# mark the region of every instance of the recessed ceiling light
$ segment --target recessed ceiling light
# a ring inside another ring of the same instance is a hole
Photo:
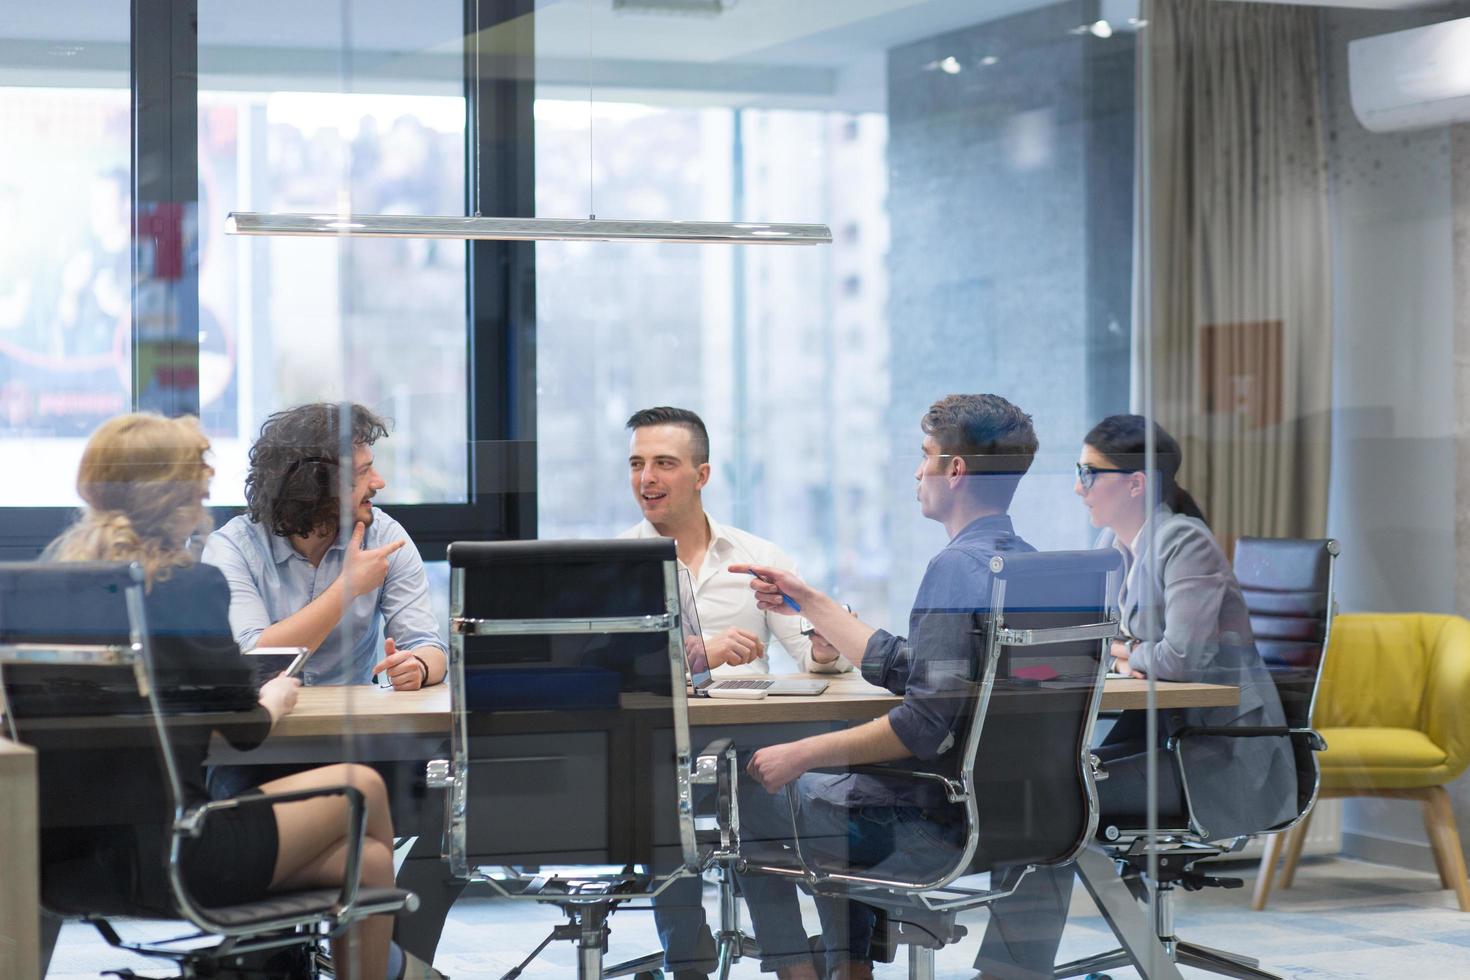
[[[1088,30],[1093,36],[1104,39],[1111,37],[1113,33],[1113,29],[1110,23],[1104,19],[1100,19],[1089,25]]]
[[[984,67],[989,67],[998,63],[999,59],[998,56],[988,55],[981,58],[979,64]]]
[[[962,69],[962,64],[953,56],[947,56],[938,63],[939,69],[945,73],[951,75],[958,74]]]

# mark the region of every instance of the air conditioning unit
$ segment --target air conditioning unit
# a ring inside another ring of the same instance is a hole
[[[1384,132],[1442,126],[1470,120],[1470,17],[1348,42],[1351,105],[1358,120],[1369,131]]]

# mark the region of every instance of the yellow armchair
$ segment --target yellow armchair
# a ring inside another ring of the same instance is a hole
[[[1463,852],[1445,786],[1470,767],[1470,621],[1457,616],[1424,614],[1343,614],[1334,620],[1312,724],[1326,739],[1328,750],[1319,754],[1321,799],[1368,796],[1418,800],[1422,805],[1429,839],[1443,887],[1455,890],[1461,911],[1470,912],[1470,889]],[[1290,831],[1268,840],[1253,906],[1264,909],[1277,856],[1286,848],[1280,887],[1290,887],[1311,816]]]

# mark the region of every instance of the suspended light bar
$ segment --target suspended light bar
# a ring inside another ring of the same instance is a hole
[[[226,234],[271,236],[418,238],[533,241],[631,241],[677,243],[812,245],[832,242],[829,226],[818,224],[780,224],[745,222],[655,221],[592,219],[521,218],[446,216],[304,214],[230,212],[225,219]]]

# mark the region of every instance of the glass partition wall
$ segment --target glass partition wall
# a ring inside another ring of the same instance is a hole
[[[215,618],[183,630],[278,654],[230,662],[238,709],[283,715],[257,748],[215,741],[197,791],[219,797],[341,763],[393,819],[373,831],[424,908],[394,925],[397,947],[453,976],[498,976],[532,950],[545,911],[449,883],[441,859],[442,800],[423,764],[446,755],[451,599],[447,546],[456,541],[674,535],[690,575],[715,678],[861,665],[808,705],[767,697],[775,722],[694,730],[735,735],[743,754],[840,730],[821,698],[889,687],[885,761],[923,755],[898,703],[928,682],[925,614],[963,610],[984,635],[994,554],[1113,550],[1120,558],[1099,717],[1077,760],[1098,818],[1075,863],[1035,869],[1007,899],[960,914],[969,936],[936,951],[937,975],[1189,976],[1213,968],[1288,976],[1450,976],[1459,971],[1470,895],[1459,838],[1470,826],[1465,722],[1470,634],[1461,613],[1461,335],[1469,329],[1470,123],[1470,4],[1341,7],[1200,0],[870,0],[558,0],[221,4],[213,0],[102,5],[18,2],[0,14],[0,229],[0,454],[15,476],[0,493],[3,557],[48,559],[137,558],[150,583],[199,578]],[[401,215],[823,223],[832,241],[809,248],[640,242],[230,236],[229,212]],[[837,643],[744,595],[743,563],[796,571],[798,587],[847,605],[866,630]],[[590,764],[559,738],[515,730],[505,799],[553,808]],[[719,915],[717,890],[696,888],[679,921],[622,915],[608,962],[659,950]],[[60,930],[51,976],[135,964],[71,922]],[[124,437],[110,420],[134,411],[199,420]],[[572,970],[574,951],[554,942],[537,963],[552,976]],[[301,685],[265,685],[302,648]],[[0,605],[0,643],[23,622]],[[111,469],[86,470],[88,439]],[[1043,688],[1057,677],[1005,675]]]

